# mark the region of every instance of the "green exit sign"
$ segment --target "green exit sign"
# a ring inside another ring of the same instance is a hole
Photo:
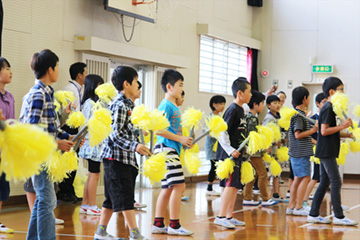
[[[312,71],[314,73],[333,73],[333,65],[313,65],[312,68],[313,66]]]

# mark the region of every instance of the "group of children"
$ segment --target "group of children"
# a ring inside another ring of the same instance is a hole
[[[274,153],[277,147],[288,142],[291,167],[294,177],[290,190],[290,199],[286,214],[308,216],[307,221],[313,223],[331,223],[330,219],[319,216],[320,205],[331,182],[331,196],[334,212],[333,224],[352,225],[358,224],[344,216],[340,198],[341,180],[336,160],[339,153],[340,137],[354,137],[350,133],[339,133],[353,124],[350,118],[339,126],[336,121],[336,116],[332,109],[331,97],[338,91],[344,91],[344,86],[340,79],[330,76],[323,84],[323,97],[316,98],[320,111],[318,122],[310,128],[309,121],[299,115],[292,117],[288,133],[282,130],[283,141],[274,144],[268,152]],[[111,217],[114,212],[122,212],[130,231],[130,239],[146,239],[137,228],[134,209],[134,201],[135,179],[139,172],[135,152],[145,156],[151,156],[150,149],[139,141],[139,134],[130,121],[135,99],[139,97],[141,91],[136,70],[130,67],[120,66],[113,71],[111,81],[119,93],[108,107],[112,113],[112,133],[99,147],[91,148],[88,144],[88,138],[80,151],[80,156],[89,160],[89,177],[85,187],[83,203],[80,211],[100,213],[95,204],[96,187],[101,160],[104,166],[105,199],[102,206],[100,222],[95,234],[95,239],[117,239],[107,232],[107,226]],[[245,149],[238,151],[239,144],[259,125],[258,114],[264,110],[265,101],[269,111],[263,122],[264,125],[278,120],[282,99],[275,95],[266,96],[252,89],[246,78],[240,77],[231,84],[234,100],[224,113],[223,118],[229,127],[217,140],[208,137],[206,141],[206,154],[211,163],[208,181],[207,195],[220,196],[212,187],[215,177],[215,162],[232,156],[235,163],[234,172],[226,179],[219,181],[222,188],[220,211],[214,221],[215,224],[232,229],[246,224],[232,217],[238,191],[241,187],[240,177],[240,168],[242,161],[249,159],[256,172],[262,202],[252,199],[253,181],[245,185],[243,205],[255,205],[272,206],[283,200],[279,193],[279,177],[274,178],[273,198],[269,197],[267,190],[267,171],[260,152],[248,157]],[[180,213],[181,201],[185,188],[184,172],[179,157],[182,147],[192,147],[193,136],[182,136],[181,113],[178,107],[182,105],[184,94],[184,77],[177,71],[169,69],[164,72],[161,81],[161,86],[166,96],[158,107],[170,122],[170,128],[157,132],[157,140],[153,153],[166,152],[168,160],[166,164],[168,171],[161,183],[161,191],[157,200],[152,233],[157,234],[190,235],[194,233],[180,225]],[[59,68],[59,59],[51,50],[44,50],[32,56],[31,67],[37,80],[24,99],[21,122],[45,125],[45,130],[57,139],[58,149],[69,152],[73,146],[70,135],[60,130],[60,125],[54,104],[54,89],[50,86],[58,80]],[[27,239],[55,239],[55,219],[53,211],[56,206],[56,197],[53,183],[49,180],[47,172],[43,170],[31,179],[36,196],[36,200],[31,215]],[[0,105],[5,119],[14,118],[14,100],[11,94],[5,90],[4,85],[11,82],[10,64],[4,59],[0,58]],[[105,81],[100,77],[93,74],[85,77],[85,89],[81,101],[86,118],[90,118],[92,105],[98,100],[94,89]],[[318,135],[316,139],[316,157],[320,158],[320,183],[312,202],[311,209],[303,207],[303,200],[307,199],[313,187],[318,179],[314,178],[310,185],[310,158],[313,154],[314,134]],[[292,102],[295,109],[303,115],[307,114],[310,98],[308,90],[303,87],[296,87],[292,93]],[[219,115],[225,109],[225,97],[217,95],[210,100],[210,107],[213,114]],[[5,178],[3,174],[1,178],[0,204],[10,196],[5,187]],[[169,205],[169,224],[165,224],[164,218]],[[0,231],[13,232],[0,223]],[[243,104],[248,104],[250,111],[245,114]],[[218,140],[217,150],[213,147]]]

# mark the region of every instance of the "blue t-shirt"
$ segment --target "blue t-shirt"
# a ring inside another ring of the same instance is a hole
[[[181,113],[178,107],[173,104],[173,103],[166,99],[164,99],[160,104],[158,108],[158,110],[163,111],[170,124],[170,126],[168,129],[169,132],[182,136],[181,115]],[[177,141],[170,140],[161,136],[157,136],[157,143],[155,144],[163,144],[168,147],[173,148],[176,150],[179,155],[180,155],[182,144],[179,142],[175,142]]]

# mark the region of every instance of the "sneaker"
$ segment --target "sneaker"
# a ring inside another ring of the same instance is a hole
[[[324,218],[320,216],[316,217],[311,217],[313,216],[308,215],[307,220],[308,223],[314,223],[329,224],[331,223],[331,220],[327,218]]]
[[[243,192],[243,189],[239,189],[237,193],[240,194],[244,193]]]
[[[135,202],[134,204],[134,208],[145,208],[148,206],[146,204]]]
[[[218,225],[219,225],[226,228],[233,229],[235,228],[235,225],[230,222],[230,221],[225,218],[220,218],[216,217],[214,221],[215,224]]]
[[[278,201],[274,201],[273,199],[268,199],[270,200],[264,201],[260,204],[263,206],[272,206],[278,204]]]
[[[6,233],[10,234],[14,233],[14,230],[10,228],[9,228],[4,225],[0,223],[0,232],[2,233]]]
[[[64,220],[56,218],[55,219],[55,223],[56,225],[60,225],[64,224]]]
[[[272,197],[272,200],[280,202],[285,202],[285,203],[290,201],[288,199],[284,199],[284,198],[280,196],[278,197]]]
[[[284,184],[285,183],[283,179],[281,178],[280,177],[279,182],[280,184]]]
[[[214,190],[210,191],[207,190],[206,193],[207,196],[220,196],[220,193]]]
[[[171,228],[169,225],[167,232],[170,235],[178,235],[189,236],[194,234],[194,232],[186,229],[183,227],[181,227],[178,229]]]
[[[149,239],[141,235],[142,236],[135,238],[131,237],[128,239],[133,240],[149,240]],[[124,239],[125,238],[121,238],[119,239]],[[118,239],[120,238],[116,238]]]
[[[299,208],[301,209],[294,209],[293,211],[293,215],[300,216],[307,216],[309,215],[309,211],[308,211],[303,208]]]
[[[86,214],[88,207],[89,206],[80,206],[80,208],[79,213],[82,214]]]
[[[189,201],[189,197],[185,196],[182,196],[181,201]]]
[[[238,220],[234,218],[230,218],[232,219],[228,220],[229,222],[236,226],[245,226],[245,222]]]
[[[286,198],[290,198],[290,193],[289,190],[286,194]]]
[[[104,240],[115,239],[119,239],[117,238],[116,238],[113,236],[107,233],[107,234],[103,236],[101,235],[99,235],[95,233],[94,238],[94,240]]]
[[[254,195],[259,195],[260,194],[260,190],[258,189],[253,189],[253,191],[252,191]]]
[[[313,200],[314,196],[313,194],[310,194],[308,199],[311,200]]]
[[[287,208],[286,211],[286,215],[293,215],[293,209]]]
[[[97,206],[94,208],[89,207],[87,210],[86,214],[89,215],[93,215],[100,216],[101,214],[101,208],[100,210]]]
[[[257,206],[261,204],[261,201],[247,200],[243,200],[243,206]]]
[[[154,225],[153,224],[151,231],[151,233],[156,234],[166,234],[168,233],[167,228],[166,226],[162,227],[158,227]]]
[[[333,220],[333,224],[338,225],[344,225],[351,226],[358,225],[358,222],[345,217],[346,218],[341,219],[334,217]]]
[[[306,211],[310,212],[311,208],[311,206],[306,205],[308,206],[303,207]]]

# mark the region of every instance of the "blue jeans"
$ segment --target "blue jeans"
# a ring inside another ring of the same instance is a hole
[[[41,171],[38,175],[32,177],[32,180],[36,195],[36,199],[31,216],[28,231],[27,240],[56,240],[55,231],[55,217],[53,211],[56,206],[56,197],[53,183],[48,179],[48,175],[45,171]]]
[[[335,217],[340,219],[344,218],[343,210],[341,206],[341,192],[340,194],[342,184],[340,175],[337,163],[335,158],[320,158],[320,183],[316,191],[312,202],[311,209],[309,215],[315,217],[319,216],[320,206],[326,193],[328,187],[331,183],[331,200]]]

